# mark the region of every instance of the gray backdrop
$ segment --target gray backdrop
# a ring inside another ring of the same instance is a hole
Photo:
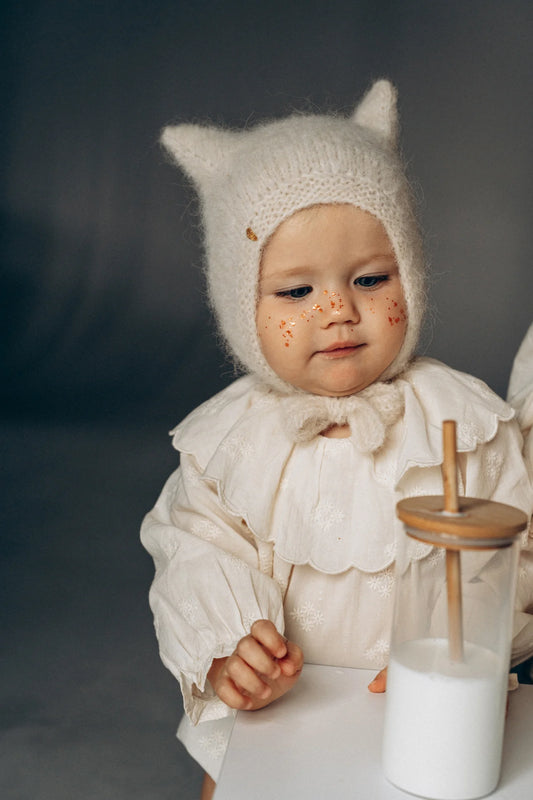
[[[181,175],[165,161],[157,142],[159,128],[170,121],[207,120],[238,126],[295,109],[350,109],[375,77],[389,76],[399,88],[404,152],[419,188],[432,272],[431,305],[422,351],[478,376],[505,394],[512,357],[531,319],[533,117],[531,113],[533,6],[530,2],[399,0],[304,2],[95,2],[4,2],[0,13],[2,110],[1,269],[1,437],[4,469],[2,562],[8,670],[3,686],[2,796],[8,798],[194,798],[200,776],[172,739],[180,707],[175,682],[159,665],[145,597],[153,568],[136,540],[139,523],[175,462],[165,432],[188,411],[232,379],[232,370],[219,352],[204,303],[197,215],[193,196]]]

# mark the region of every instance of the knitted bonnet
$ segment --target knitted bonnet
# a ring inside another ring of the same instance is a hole
[[[161,142],[196,186],[200,197],[204,229],[209,297],[225,340],[238,363],[283,393],[299,391],[279,378],[268,365],[262,353],[255,322],[259,272],[262,248],[279,225],[296,211],[316,204],[349,203],[376,216],[384,226],[396,255],[407,308],[408,324],[402,349],[380,379],[391,378],[403,369],[411,357],[417,342],[424,306],[424,269],[420,236],[412,205],[410,189],[397,148],[398,125],[395,89],[387,80],[376,81],[350,117],[334,115],[295,115],[238,132],[203,125],[187,124],[165,127]]]

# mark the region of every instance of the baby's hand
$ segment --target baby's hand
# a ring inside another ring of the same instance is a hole
[[[219,698],[232,708],[244,710],[257,710],[269,704],[287,692],[299,678],[303,664],[303,652],[297,645],[284,639],[270,620],[258,620],[253,624],[250,634],[240,640],[233,654],[226,658],[214,660],[207,677]]]
[[[377,675],[368,686],[369,690],[374,693],[382,693],[386,691],[387,675],[387,668],[383,668]]]

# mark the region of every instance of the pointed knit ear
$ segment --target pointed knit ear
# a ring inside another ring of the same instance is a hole
[[[189,124],[174,126],[168,126],[163,129],[160,141],[176,162],[197,185],[201,186],[213,176],[216,172],[225,170],[236,147],[238,138],[238,134],[212,127]]]
[[[352,116],[353,121],[360,125],[369,129],[380,136],[389,147],[393,148],[397,145],[398,131],[397,92],[393,85],[387,80],[377,80],[357,106]]]

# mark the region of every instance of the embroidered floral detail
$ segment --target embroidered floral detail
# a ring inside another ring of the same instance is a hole
[[[311,518],[313,522],[325,531],[330,530],[335,525],[341,524],[345,518],[345,514],[338,508],[334,507],[332,503],[328,502],[324,502],[319,504],[314,511]]]
[[[488,479],[494,483],[496,482],[501,474],[504,460],[503,454],[495,452],[489,452],[485,454],[482,468]]]
[[[288,588],[289,575],[284,575],[274,574],[273,577],[274,580],[280,589],[283,596]]]
[[[380,468],[376,467],[376,477],[379,483],[381,483],[383,486],[392,487],[395,481],[395,467],[391,466],[385,466]]]
[[[386,659],[382,658],[389,655],[390,645],[388,641],[384,639],[378,639],[375,644],[372,648],[367,648],[364,653],[365,657],[371,660],[377,660],[381,663]]]
[[[394,573],[392,569],[389,568],[385,570],[369,577],[367,581],[368,585],[380,595],[381,597],[386,598],[390,596],[394,587],[395,579]]]
[[[227,738],[223,731],[216,731],[211,734],[200,738],[199,743],[202,748],[211,758],[218,759],[222,758],[226,750],[227,744]]]
[[[487,400],[493,400],[494,394],[486,384],[482,381],[470,375],[464,375],[465,380],[478,395],[483,398]]]
[[[189,599],[183,599],[177,602],[177,607],[179,611],[187,623],[192,626],[196,624],[198,617],[198,606]]]
[[[242,621],[244,629],[249,633],[253,624],[258,618],[257,614],[244,614],[242,617]]]
[[[206,706],[202,714],[202,722],[216,722],[220,723],[223,717],[228,715],[228,706],[216,696],[208,701],[210,702]],[[231,716],[234,717],[236,712],[233,708],[231,711]],[[193,697],[194,695],[194,688],[193,690]],[[224,735],[223,731],[221,735]]]
[[[178,550],[180,545],[175,536],[170,532],[168,532],[168,535],[162,535],[160,542],[160,546],[168,560],[170,561]]]
[[[409,537],[408,548],[408,553],[410,560],[418,561],[425,556],[429,552],[431,545],[426,544],[422,542],[417,541]]]
[[[439,565],[443,561],[445,557],[445,548],[441,547],[435,547],[430,553],[427,558],[427,561],[430,566],[435,567]]]
[[[306,632],[310,631],[314,628],[323,624],[324,620],[324,616],[320,610],[316,609],[314,605],[309,601],[308,601],[298,608],[294,608],[290,613],[290,617],[294,620],[296,624]]]
[[[384,553],[387,559],[394,559],[396,555],[396,546],[395,541],[391,543],[387,544],[384,549]]]
[[[211,521],[206,519],[199,519],[194,522],[191,527],[191,532],[206,541],[210,542],[219,537],[221,532],[219,527]]]
[[[229,554],[224,557],[224,562],[226,566],[239,572],[242,572],[248,569],[247,564],[241,559],[237,555]]]
[[[251,456],[254,452],[254,447],[251,441],[242,436],[236,436],[232,437],[228,437],[224,439],[220,446],[221,451],[235,457],[242,458]]]
[[[428,494],[427,489],[418,484],[417,484],[409,488],[408,497],[415,497],[424,496]]]
[[[483,440],[485,432],[482,426],[473,422],[461,422],[458,426],[458,439],[462,442],[469,448],[474,448],[478,442]]]
[[[201,476],[195,468],[191,466],[191,464],[183,460],[180,467],[183,478],[183,480],[191,486],[197,486],[202,485],[202,481]],[[174,499],[181,487],[177,481],[173,489],[172,499]]]

